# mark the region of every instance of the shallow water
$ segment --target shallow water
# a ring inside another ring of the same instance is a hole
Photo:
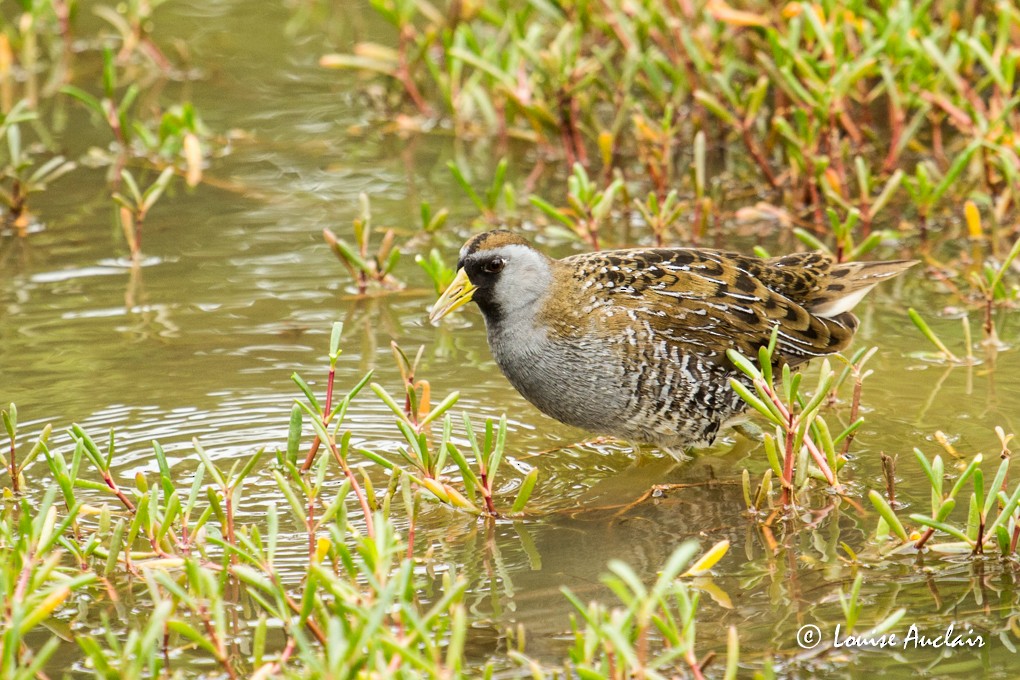
[[[899,606],[908,608],[900,632],[913,623],[933,635],[954,620],[986,636],[983,649],[840,652],[792,665],[799,626],[817,622],[827,637],[842,618],[836,593],[854,578],[838,542],[866,552],[877,517],[850,507],[814,511],[819,529],[794,533],[777,558],[744,512],[739,473],[746,466],[758,477],[768,467],[760,447],[733,437],[686,463],[612,442],[584,443],[587,435],[547,419],[516,394],[497,371],[485,345],[481,316],[472,308],[436,329],[425,318],[435,294],[407,251],[397,273],[409,285],[401,293],[355,299],[346,274],[320,238],[323,226],[348,234],[361,191],[370,194],[375,222],[409,236],[417,230],[419,201],[450,207],[458,235],[465,235],[475,212],[446,171],[445,161],[464,154],[482,178],[491,173],[491,148],[458,146],[444,135],[401,137],[376,131],[357,77],[319,69],[317,58],[357,35],[383,34],[367,15],[313,6],[303,22],[303,9],[222,1],[173,3],[159,10],[157,36],[184,38],[203,77],[182,86],[210,128],[239,131],[229,155],[212,163],[209,182],[192,191],[178,190],[157,205],[145,226],[143,267],[132,273],[115,229],[100,170],[73,173],[36,206],[42,225],[26,239],[0,236],[0,403],[17,402],[26,432],[78,422],[97,437],[110,427],[118,432],[117,474],[125,480],[157,470],[149,441],[158,439],[183,484],[198,466],[191,442],[195,436],[217,461],[245,458],[260,447],[283,448],[290,409],[298,392],[289,376],[296,371],[322,391],[331,322],[346,321],[337,381],[341,392],[369,370],[393,393],[401,388],[389,345],[394,339],[407,351],[426,345],[422,372],[437,396],[460,390],[460,407],[475,416],[509,414],[509,462],[542,471],[528,519],[487,524],[440,507],[427,508],[417,541],[434,549],[434,566],[453,565],[472,582],[468,602],[475,623],[468,649],[474,661],[505,658],[507,628],[524,624],[529,655],[559,662],[568,643],[570,605],[558,592],[566,586],[583,599],[610,596],[598,581],[608,559],[621,558],[650,580],[679,543],[694,537],[705,546],[727,538],[733,547],[704,585],[698,634],[700,653],[724,652],[727,626],[739,626],[743,662],[755,669],[773,651],[780,673],[856,677],[880,671],[894,677],[933,667],[932,676],[1014,677],[1016,633],[1003,632],[1020,614],[1015,568],[990,559],[896,558],[864,571],[865,627]],[[909,451],[941,452],[932,435],[943,429],[964,456],[984,451],[989,475],[999,450],[994,425],[1013,431],[1020,401],[1020,361],[1012,350],[972,368],[950,368],[916,355],[928,347],[906,317],[908,305],[934,318],[946,301],[928,289],[919,268],[865,300],[857,346],[879,345],[864,392],[865,423],[843,476],[855,489],[883,488],[878,452],[899,455],[900,496],[913,507],[925,508],[927,489]],[[358,445],[393,453],[402,441],[388,409],[366,390],[352,405],[347,421]],[[284,505],[267,469],[258,470],[239,508],[241,522],[258,522],[268,504]],[[303,533],[290,536],[293,552],[279,565],[294,582],[303,577]],[[652,485],[664,481],[688,486],[633,505]],[[959,322],[947,318],[933,324],[959,345]],[[521,476],[507,471],[503,499],[508,503]],[[66,647],[65,667],[81,671],[73,644]],[[452,260],[458,239],[434,243]],[[1015,341],[1015,325],[1003,318],[1002,338]],[[142,595],[119,606],[145,609]]]

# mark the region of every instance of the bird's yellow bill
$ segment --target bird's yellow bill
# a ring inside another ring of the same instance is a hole
[[[433,306],[429,318],[431,323],[435,323],[458,308],[470,302],[476,287],[470,282],[464,269],[462,267],[457,273],[454,279]]]

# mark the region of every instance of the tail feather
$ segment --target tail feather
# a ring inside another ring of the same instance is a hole
[[[833,265],[825,278],[811,295],[805,306],[812,313],[821,317],[831,318],[852,310],[873,287],[884,280],[897,276],[916,264],[917,260],[903,261],[851,262]]]

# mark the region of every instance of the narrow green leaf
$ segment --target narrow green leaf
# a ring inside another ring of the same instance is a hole
[[[530,498],[536,484],[538,477],[539,468],[532,468],[525,477],[515,500],[511,508],[511,513],[518,513],[522,511]]]
[[[879,492],[871,488],[868,492],[868,500],[892,531],[901,540],[905,542],[910,539],[907,535],[907,530],[903,528],[903,524],[892,509]]]

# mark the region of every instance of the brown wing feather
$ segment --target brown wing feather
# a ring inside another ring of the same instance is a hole
[[[603,307],[600,322],[623,334],[628,326],[651,332],[653,342],[664,341],[682,351],[724,363],[726,349],[732,348],[753,357],[760,346],[768,342],[774,325],[779,327],[779,348],[782,359],[792,365],[843,349],[849,344],[858,321],[850,314],[840,314],[828,319],[811,314],[806,307],[827,278],[833,262],[821,254],[811,253],[766,260],[731,253],[690,249],[658,249],[633,251],[612,251],[574,256],[563,261],[580,287],[580,310],[590,315],[595,307]],[[589,286],[596,295],[586,298],[584,287]]]

